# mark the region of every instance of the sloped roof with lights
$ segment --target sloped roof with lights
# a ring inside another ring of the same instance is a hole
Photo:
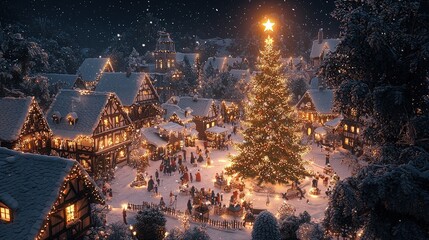
[[[165,111],[164,119],[169,119],[173,114],[177,114],[176,115],[179,119],[183,121],[186,120],[191,120],[192,118],[192,112],[187,116],[185,116],[185,110],[179,107],[178,105],[174,104],[167,103],[163,103],[161,106]]]
[[[316,111],[321,114],[331,114],[334,112],[332,111],[334,98],[333,90],[331,89],[310,89],[306,91],[306,92],[299,102],[298,102],[296,106],[301,106],[302,102],[307,94],[310,98],[314,106]]]
[[[190,66],[194,67],[196,63],[199,56],[199,54],[197,53],[186,53],[176,52],[176,63],[184,63],[185,57],[188,59]]]
[[[325,56],[327,54],[331,52],[335,52],[338,44],[340,43],[340,39],[323,39],[321,43],[320,44],[318,40],[314,40],[312,46],[311,52],[310,54],[310,58],[317,58],[321,56],[321,55]]]
[[[121,101],[124,106],[131,106],[134,102],[134,101],[138,94],[140,88],[145,80],[146,74],[142,73],[131,73],[128,77],[126,73],[117,72],[113,73],[104,73],[100,79],[100,80],[96,87],[96,91],[103,92],[114,92],[118,97]]]
[[[81,76],[81,77],[83,81],[95,81],[103,72],[106,67],[109,63],[109,58],[86,58],[83,62],[79,68],[76,75]]]
[[[45,76],[48,80],[49,85],[60,84],[62,89],[72,89],[78,77],[78,75],[70,74],[62,74],[50,73],[46,73],[41,75]]]
[[[96,196],[94,201],[99,203],[104,204],[104,200],[100,191],[96,184],[88,175],[80,164],[76,161],[63,158],[32,154],[27,154],[21,153],[0,147],[0,202],[4,203],[10,208],[12,215],[12,222],[5,224],[0,224],[0,239],[26,239],[31,240],[35,239],[42,228],[47,217],[58,198],[63,185],[66,178],[73,168],[78,168],[88,181],[88,185]]]
[[[211,64],[214,69],[218,69],[221,72],[227,71],[229,66],[230,67],[231,67],[235,64],[233,63],[240,64],[243,60],[243,58],[237,57],[236,58],[230,57],[209,57],[206,62],[204,66],[204,69],[207,69],[210,65]]]
[[[67,139],[74,139],[79,135],[83,135],[92,136],[92,135],[100,120],[103,111],[109,99],[113,93],[80,91],[74,90],[61,90],[57,95],[46,114],[46,119],[53,133],[53,135]],[[78,117],[78,119],[74,125],[70,125],[66,119],[62,119],[59,123],[54,123],[52,116],[54,113],[58,113],[62,116],[66,116],[73,111]]]
[[[208,116],[211,107],[214,103],[213,99],[202,98],[198,98],[186,96],[184,97],[173,97],[167,102],[169,103],[173,103],[173,99],[177,100],[177,105],[182,109],[186,109],[188,108],[193,111],[190,113],[194,116],[199,116],[203,117]]]
[[[19,98],[15,98],[8,97],[0,99],[0,108],[4,114],[0,114],[0,141],[14,141],[18,139],[24,124],[25,120],[28,116],[31,104],[34,99],[33,97]]]

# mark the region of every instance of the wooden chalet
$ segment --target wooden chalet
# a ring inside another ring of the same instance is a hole
[[[318,38],[312,42],[312,48],[310,54],[310,63],[313,68],[318,68],[322,64],[324,60],[328,55],[329,53],[334,52],[335,52],[337,47],[340,42],[340,39],[324,39],[323,36],[323,29],[321,28],[318,33]]]
[[[120,99],[125,111],[129,116],[133,123],[136,129],[153,125],[156,119],[162,115],[163,111],[160,105],[159,97],[148,75],[144,73],[118,73],[104,73],[96,87],[96,91],[103,92],[114,92],[118,97]]]
[[[164,116],[163,114],[164,121],[174,122],[180,124],[180,125],[184,125],[187,123],[192,122],[192,120],[193,116],[191,115],[192,111],[190,108],[186,109],[181,109],[178,105],[170,103],[164,103],[160,106],[162,107],[164,111]]]
[[[45,119],[43,113],[34,97],[18,98],[5,97],[0,99],[0,108],[3,112],[0,116],[0,146],[24,152],[47,154],[49,153],[50,138],[52,134],[48,124]]]
[[[192,120],[195,124],[195,127],[198,132],[198,138],[205,140],[206,136],[205,130],[216,125],[219,115],[219,111],[213,99],[199,98],[197,96],[191,97],[188,96],[184,97],[178,97],[174,96],[169,99],[167,103],[171,104],[175,104],[182,109],[187,109],[187,111],[191,111],[192,116],[193,116]]]
[[[46,114],[46,118],[53,132],[53,137],[51,143],[52,154],[58,155],[62,157],[75,159],[80,162],[87,171],[95,177],[103,176],[120,162],[129,161],[130,146],[132,141],[131,137],[134,130],[131,120],[125,112],[118,97],[113,93],[105,93],[85,91],[67,90],[61,90],[54,100]]]
[[[221,101],[219,107],[223,122],[228,123],[230,123],[235,121],[239,119],[239,113],[240,115],[239,107],[236,103],[232,102],[225,101]]]
[[[104,200],[100,190],[78,162],[63,158],[17,152],[0,147],[0,239],[38,240],[43,239],[82,239],[93,224],[91,209],[91,203],[104,204]]]
[[[325,122],[334,118],[339,114],[332,112],[333,102],[334,98],[332,89],[318,88],[320,89],[310,89],[306,91],[306,92],[298,102],[296,105],[296,108],[298,112],[299,119],[303,121],[305,129],[308,135],[313,134],[314,127],[322,126]]]
[[[94,90],[95,87],[104,72],[114,72],[114,71],[109,58],[86,58],[77,71],[77,74],[84,83],[85,84],[85,88],[89,90]]]
[[[342,147],[350,151],[354,154],[362,145],[363,144],[362,140],[360,136],[360,133],[362,125],[359,121],[359,115],[357,109],[352,109],[351,108],[349,112],[343,113],[344,117],[341,122],[339,129],[340,134],[342,143]]]

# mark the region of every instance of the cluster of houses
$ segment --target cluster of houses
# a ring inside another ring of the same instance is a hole
[[[58,92],[46,113],[42,111],[34,97],[0,99],[0,108],[5,114],[0,115],[0,151],[0,239],[9,239],[11,235],[16,239],[78,239],[93,225],[91,214],[92,203],[104,204],[103,195],[93,180],[108,172],[118,164],[129,162],[131,148],[135,135],[143,140],[143,147],[147,149],[149,159],[156,160],[180,150],[185,146],[194,146],[197,138],[210,141],[215,145],[227,136],[227,130],[221,127],[224,123],[236,121],[240,115],[238,104],[193,96],[170,96],[162,105],[157,89],[153,84],[154,74],[164,74],[186,59],[193,66],[197,65],[199,55],[191,53],[176,53],[174,43],[166,32],[161,32],[155,53],[154,72],[115,72],[108,58],[86,58],[75,74],[45,74],[50,86]],[[332,112],[334,91],[328,88],[316,77],[311,80],[310,87],[295,106],[303,125],[303,131],[314,138],[322,144],[334,146],[340,145],[353,151],[360,143],[358,136],[360,129],[355,110],[345,113]],[[316,69],[329,52],[335,51],[339,39],[323,39],[322,29],[313,44],[309,65],[301,57],[281,59],[288,68],[294,70]],[[237,65],[244,66],[246,59],[226,57],[211,57],[203,68],[213,67],[218,72],[228,72],[240,79],[249,81],[253,73],[248,69],[236,69]]]

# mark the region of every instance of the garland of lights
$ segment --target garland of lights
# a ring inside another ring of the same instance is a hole
[[[86,172],[82,168],[79,163],[75,163],[68,175],[64,179],[63,183],[61,187],[58,195],[59,195],[57,199],[53,205],[44,222],[46,222],[40,230],[36,238],[37,240],[41,239],[46,229],[49,224],[50,216],[56,212],[57,212],[59,206],[67,188],[69,181],[74,180],[72,179],[78,178],[84,182],[85,189],[92,189],[92,190],[89,196],[95,197],[94,202],[97,202],[103,205],[106,203],[100,192],[98,188]]]

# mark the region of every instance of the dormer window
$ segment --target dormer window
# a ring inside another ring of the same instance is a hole
[[[71,125],[75,125],[77,123],[78,117],[77,113],[75,112],[70,112],[69,115],[68,113],[66,118],[70,126]]]
[[[11,222],[11,212],[9,208],[7,207],[2,207],[4,206],[0,207],[0,220],[3,221],[7,222]]]

